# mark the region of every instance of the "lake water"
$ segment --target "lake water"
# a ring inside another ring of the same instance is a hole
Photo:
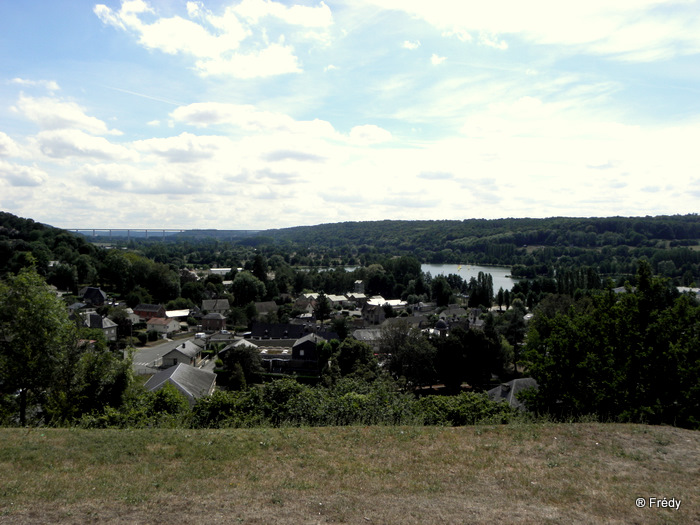
[[[468,282],[473,277],[476,279],[479,273],[491,274],[493,281],[493,288],[495,294],[501,287],[505,290],[511,290],[517,279],[510,278],[510,273],[511,269],[509,267],[472,265],[466,264],[461,265],[453,264],[421,264],[421,270],[425,273],[429,273],[433,276],[454,274],[458,275]]]

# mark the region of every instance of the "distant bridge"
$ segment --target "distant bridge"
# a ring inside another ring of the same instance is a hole
[[[164,238],[171,235],[188,231],[184,229],[150,228],[107,228],[103,229],[97,228],[68,228],[67,231],[78,233],[90,237],[108,237],[111,239],[114,237],[131,239],[132,235],[136,238],[144,238],[148,239],[150,234],[150,238],[157,237]]]
[[[126,239],[136,238],[141,239],[163,239],[176,234],[187,232],[188,236],[197,237],[211,237],[224,240],[236,239],[240,239],[260,233],[260,230],[227,230],[205,229],[179,229],[157,228],[65,228],[65,230],[83,235],[94,239],[99,238],[109,238],[111,241],[113,238]]]

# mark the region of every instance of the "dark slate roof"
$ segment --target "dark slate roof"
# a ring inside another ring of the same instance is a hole
[[[253,323],[251,330],[251,337],[256,338],[287,339],[298,339],[311,332],[312,328],[308,326],[296,324],[264,323]]]
[[[537,382],[532,378],[519,378],[500,385],[488,391],[487,393],[490,399],[497,401],[501,400],[507,402],[513,407],[521,410],[525,410],[525,407],[516,397],[519,392],[532,388],[538,388]]]
[[[167,356],[174,352],[178,352],[182,354],[191,359],[197,356],[201,351],[201,347],[190,341],[185,341],[164,355],[163,357]]]
[[[230,307],[228,299],[206,299],[202,301],[202,310],[208,310],[206,311],[217,310],[226,310],[230,309]]]
[[[137,311],[143,311],[158,312],[162,307],[161,305],[151,304],[139,304],[132,310]]]
[[[313,341],[314,343],[323,342],[326,340],[322,337],[321,337],[314,333],[312,333],[307,335],[296,340],[294,344],[293,343],[293,348],[305,343],[308,341]]]
[[[208,319],[206,320],[212,319],[221,320],[226,318],[220,313],[209,313],[202,317],[202,319]]]
[[[190,404],[194,404],[197,399],[208,395],[214,384],[216,379],[216,373],[201,370],[185,364],[179,364],[159,372],[151,377],[145,384],[145,388],[150,391],[155,391],[163,387],[166,382],[170,382],[181,392],[186,396]]]
[[[265,314],[269,312],[277,312],[278,306],[275,301],[267,301],[263,302],[256,302],[254,303],[256,310],[259,314]]]
[[[86,287],[80,290],[79,295],[85,300],[87,300],[93,303],[101,304],[105,301],[107,296],[106,293],[99,288],[91,287]]]
[[[104,329],[111,328],[117,326],[111,319],[107,318],[95,313],[90,313],[92,314],[83,315],[83,320],[86,327],[93,329]]]

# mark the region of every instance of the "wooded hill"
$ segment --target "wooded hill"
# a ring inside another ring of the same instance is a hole
[[[131,247],[156,262],[177,265],[241,266],[256,253],[262,253],[268,258],[278,253],[292,266],[367,266],[392,256],[409,255],[424,263],[490,264],[513,266],[512,274],[517,277],[552,276],[556,268],[594,267],[601,275],[616,278],[635,274],[639,258],[649,259],[654,273],[675,279],[676,284],[687,286],[700,281],[700,215],[640,217],[514,219],[445,221],[390,221],[349,222],[267,230],[252,235],[231,235],[241,230],[191,230],[166,238],[111,240],[115,244]],[[73,265],[81,254],[85,267],[88,258],[100,257],[95,246],[87,238],[0,212],[0,274],[24,267],[29,253],[42,265],[50,260],[69,260]]]

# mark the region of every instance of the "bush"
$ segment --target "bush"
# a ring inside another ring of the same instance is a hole
[[[480,394],[469,392],[464,392],[455,396],[427,396],[418,400],[415,405],[416,415],[420,417],[425,425],[434,425],[457,426],[470,425],[480,423],[506,423],[517,413],[508,403],[491,401],[486,394]]]

